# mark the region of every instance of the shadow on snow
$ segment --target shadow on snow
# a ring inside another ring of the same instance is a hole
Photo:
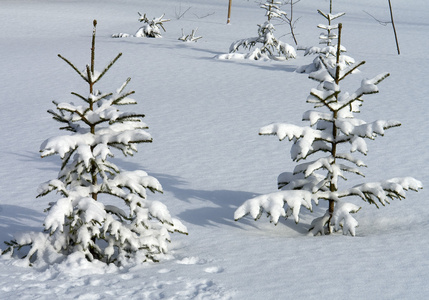
[[[3,242],[12,240],[14,234],[21,232],[38,231],[42,230],[42,225],[44,217],[44,214],[35,210],[16,205],[0,204],[0,248],[4,248],[5,246]],[[28,225],[29,221],[32,223],[40,224],[40,226],[35,227]]]

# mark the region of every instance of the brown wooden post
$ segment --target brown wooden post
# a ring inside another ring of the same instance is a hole
[[[232,0],[229,0],[228,13],[227,20],[227,24],[231,23],[230,22],[231,10]]]

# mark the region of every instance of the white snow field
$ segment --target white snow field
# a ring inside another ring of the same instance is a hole
[[[1,45],[0,50],[1,128],[0,167],[0,248],[18,232],[43,231],[44,211],[49,202],[57,199],[55,194],[36,199],[38,184],[57,177],[61,160],[56,156],[40,159],[39,148],[44,139],[60,134],[59,126],[46,111],[53,108],[52,100],[73,101],[72,92],[86,93],[86,87],[78,76],[56,54],[62,55],[83,68],[89,63],[92,20],[97,19],[96,62],[100,69],[121,51],[122,56],[100,83],[99,89],[118,88],[127,77],[132,77],[129,87],[136,91],[136,112],[146,114],[145,121],[154,140],[152,144],[141,144],[135,157],[115,157],[114,162],[125,170],[144,170],[159,180],[165,193],[148,196],[166,204],[173,216],[181,220],[188,229],[189,235],[173,234],[168,259],[159,262],[118,267],[95,262],[91,263],[76,253],[58,265],[29,267],[22,259],[0,256],[0,299],[429,299],[429,212],[427,187],[429,180],[429,117],[428,94],[429,3],[425,0],[391,0],[402,54],[397,53],[391,24],[381,25],[365,12],[383,21],[390,20],[388,2],[383,0],[334,0],[334,11],[347,13],[340,20],[343,24],[343,44],[356,61],[366,60],[359,73],[350,77],[346,86],[352,93],[364,78],[371,78],[383,72],[390,72],[391,76],[378,85],[381,93],[365,97],[360,118],[367,120],[389,119],[401,121],[402,126],[387,131],[385,136],[370,142],[368,155],[360,158],[369,166],[363,170],[365,178],[350,175],[348,181],[339,183],[348,186],[396,177],[411,176],[421,181],[425,188],[417,193],[410,191],[404,201],[395,201],[379,209],[356,198],[351,200],[363,208],[354,216],[359,223],[355,237],[338,234],[312,237],[307,235],[311,220],[322,215],[328,206],[322,201],[312,212],[302,209],[300,223],[283,219],[275,226],[265,217],[256,222],[249,217],[234,222],[234,211],[247,199],[277,191],[277,174],[292,170],[294,165],[290,158],[290,142],[258,135],[259,128],[273,122],[284,122],[301,125],[302,114],[313,107],[304,101],[317,83],[294,71],[298,66],[310,63],[314,57],[305,57],[299,50],[297,59],[284,61],[218,60],[215,56],[227,53],[231,42],[257,34],[257,25],[265,21],[264,12],[254,0],[233,0],[231,24],[226,24],[228,0],[174,0],[98,0],[92,1],[70,0],[2,0],[0,4]],[[298,43],[306,46],[317,45],[320,31],[316,26],[324,21],[316,10],[329,11],[329,1],[302,0],[294,8]],[[122,32],[134,35],[140,26],[138,12],[147,14],[149,18],[164,16],[172,21],[164,23],[166,30],[159,39],[133,37],[114,39],[110,35]],[[201,38],[196,43],[177,40],[183,32],[188,33],[197,28]],[[276,37],[292,45],[287,25],[277,25]]]

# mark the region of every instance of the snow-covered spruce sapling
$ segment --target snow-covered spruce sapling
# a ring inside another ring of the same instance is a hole
[[[170,21],[169,19],[163,19],[163,18],[165,14],[158,18],[154,18],[151,20],[146,17],[146,14],[143,15],[139,12],[138,11],[139,17],[139,22],[143,22],[143,26],[140,27],[134,35],[131,35],[127,33],[123,33],[113,34],[112,36],[113,38],[134,37],[162,38],[161,32],[161,28],[164,32],[166,31],[164,27],[163,23]]]
[[[273,0],[268,0],[260,6],[266,11],[267,21],[262,24],[258,24],[258,36],[239,40],[231,44],[228,54],[217,56],[221,59],[228,59],[241,58],[258,60],[261,59],[286,60],[296,57],[296,51],[292,46],[277,39],[274,35],[275,28],[271,21],[274,19],[284,21],[284,17],[288,14],[280,9],[281,2]],[[250,53],[244,54],[236,53],[240,47],[251,51]]]
[[[342,229],[343,234],[355,235],[355,229],[359,223],[351,216],[361,208],[357,205],[344,201],[344,199],[357,196],[371,204],[384,205],[392,199],[405,199],[405,191],[409,189],[416,191],[422,187],[422,183],[412,177],[396,178],[378,182],[365,183],[349,188],[342,188],[339,184],[340,179],[346,180],[345,173],[348,172],[363,176],[359,168],[365,166],[364,162],[352,155],[356,150],[366,155],[368,150],[365,139],[374,139],[390,128],[402,125],[397,121],[378,120],[370,123],[354,117],[363,102],[362,96],[379,92],[377,85],[387,77],[388,73],[381,74],[371,79],[365,79],[354,93],[343,92],[339,84],[364,62],[341,70],[340,63],[341,53],[338,48],[336,58],[336,67],[332,68],[321,58],[323,68],[309,76],[320,83],[319,87],[311,90],[307,102],[313,104],[317,110],[311,110],[304,113],[303,120],[310,122],[310,126],[299,126],[282,123],[276,123],[260,128],[260,135],[276,135],[281,140],[287,138],[293,142],[291,157],[297,164],[293,171],[280,174],[278,178],[278,192],[259,196],[243,203],[235,212],[234,218],[237,220],[249,214],[256,220],[260,218],[264,211],[270,216],[272,222],[277,224],[279,218],[293,216],[295,222],[299,222],[299,214],[301,205],[312,211],[312,201],[327,200],[329,204],[326,214],[313,221],[309,229],[312,234],[325,234]],[[339,40],[341,36],[341,24],[339,24]]]
[[[338,13],[332,13],[332,0],[330,0],[330,9],[328,14],[318,9],[318,13],[325,18],[328,24],[320,24],[316,26],[324,31],[319,36],[319,44],[326,46],[312,46],[308,47],[304,46],[298,46],[297,50],[304,50],[304,56],[311,55],[317,55],[313,62],[307,65],[304,65],[297,68],[296,72],[301,73],[310,73],[319,70],[322,66],[321,58],[323,57],[326,64],[330,65],[331,67],[335,67],[337,46],[335,42],[338,38],[337,32],[338,28],[338,24],[334,24],[333,20],[339,18],[345,14],[344,12]],[[344,65],[350,65],[355,63],[354,59],[343,54],[341,57],[340,63]],[[342,52],[346,52],[346,48],[341,45],[339,50]]]
[[[27,233],[16,237],[15,241],[9,244],[9,251],[27,244],[32,246],[26,258],[31,261],[39,259],[43,260],[54,256],[59,257],[81,251],[90,262],[95,259],[108,263],[122,264],[129,259],[157,261],[167,250],[167,244],[170,240],[170,232],[188,233],[186,227],[179,221],[171,217],[167,207],[159,201],[151,201],[147,199],[147,190],[162,193],[162,187],[158,180],[141,170],[131,171],[121,171],[109,158],[114,156],[114,150],[118,150],[126,156],[132,156],[137,150],[136,144],[152,142],[152,136],[146,131],[147,125],[141,120],[145,115],[132,112],[122,112],[118,108],[137,103],[130,97],[135,91],[125,91],[129,79],[116,91],[107,93],[97,90],[95,86],[122,54],[118,54],[100,73],[95,70],[95,47],[96,21],[94,21],[94,29],[92,37],[91,60],[82,72],[67,59],[59,55],[89,85],[89,93],[87,97],[74,93],[79,103],[54,102],[56,110],[48,110],[54,119],[64,125],[60,129],[71,132],[71,134],[52,137],[43,142],[40,152],[42,157],[58,154],[62,162],[58,177],[41,185],[38,191],[38,198],[56,190],[63,197],[49,205],[44,223],[45,233]]]

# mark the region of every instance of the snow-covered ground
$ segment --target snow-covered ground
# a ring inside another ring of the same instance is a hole
[[[58,52],[83,68],[89,61],[92,20],[98,19],[96,64],[103,66],[119,52],[124,54],[100,83],[108,90],[119,85],[129,76],[133,78],[129,86],[136,91],[137,111],[145,114],[154,143],[140,145],[138,154],[131,158],[116,158],[115,163],[125,170],[143,169],[160,181],[165,191],[163,195],[149,195],[166,203],[172,214],[187,226],[190,235],[173,234],[169,260],[120,268],[88,262],[75,254],[62,264],[41,268],[32,268],[15,259],[0,257],[0,299],[356,299],[427,299],[429,295],[429,217],[427,189],[408,193],[407,199],[379,209],[355,199],[362,208],[355,217],[359,222],[356,237],[340,235],[310,237],[305,234],[312,219],[323,214],[327,204],[321,203],[312,213],[303,210],[300,224],[285,219],[274,227],[267,218],[255,222],[249,218],[234,222],[233,215],[236,208],[246,200],[257,195],[276,191],[276,175],[294,167],[289,155],[290,143],[257,135],[260,127],[276,121],[301,124],[302,112],[313,107],[304,102],[316,83],[295,72],[296,67],[310,62],[313,58],[300,55],[297,59],[284,62],[218,60],[213,57],[227,52],[230,44],[235,40],[257,35],[257,25],[264,21],[264,13],[253,0],[233,0],[231,25],[226,25],[228,1],[202,0],[53,1],[3,0],[0,6],[1,44],[0,49],[1,129],[0,166],[0,242],[10,240],[16,232],[33,230],[41,231],[47,203],[56,199],[55,195],[35,199],[38,184],[56,177],[60,162],[58,157],[39,158],[38,149],[44,140],[59,133],[57,124],[45,111],[53,107],[51,100],[72,100],[71,91],[86,93],[85,87],[75,73],[57,57]],[[386,21],[390,18],[387,1],[334,1],[334,12],[343,11],[343,42],[353,59],[367,61],[350,86],[352,92],[364,77],[372,77],[387,70],[392,75],[380,84],[380,93],[366,98],[361,117],[367,120],[387,119],[400,120],[402,124],[369,144],[369,155],[363,158],[367,165],[365,182],[401,176],[414,176],[426,187],[429,180],[428,58],[429,3],[424,0],[392,0],[401,51],[398,57],[391,25],[381,26],[365,12]],[[297,41],[303,45],[317,45],[320,31],[315,27],[323,21],[316,9],[329,10],[329,1],[302,0],[295,7]],[[172,21],[166,23],[162,39],[127,38],[111,39],[111,34],[122,32],[133,34],[139,27],[137,11],[151,18],[164,15]],[[196,43],[184,43],[178,40],[182,29],[189,34],[196,27],[203,38]],[[286,25],[278,25],[276,36],[292,44]],[[347,185],[359,184],[363,179],[350,176]]]

